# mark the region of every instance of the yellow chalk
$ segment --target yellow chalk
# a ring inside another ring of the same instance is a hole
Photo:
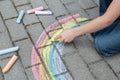
[[[60,41],[60,37],[59,39],[51,39],[51,42]]]
[[[7,64],[2,71],[4,73],[8,72],[16,61],[18,57],[19,56],[14,55],[13,56]]]

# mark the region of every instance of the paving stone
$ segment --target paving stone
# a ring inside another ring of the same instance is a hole
[[[13,1],[15,5],[15,6],[24,5],[22,4],[26,4],[30,3],[26,0],[13,0]]]
[[[43,9],[47,9],[48,7],[44,0],[28,0],[32,3],[31,4],[33,7],[34,8],[42,6],[45,8]]]
[[[78,2],[83,9],[86,9],[91,8],[96,6],[96,4],[91,0],[78,0]]]
[[[52,43],[47,43],[49,40],[49,36],[45,33],[47,32],[43,32],[43,33],[39,35],[41,36],[39,36],[37,41],[36,44],[36,48],[39,48],[47,46],[53,43],[51,42]]]
[[[112,71],[109,67],[104,61],[101,61],[94,64],[92,64],[91,63],[90,68],[97,80],[118,80],[114,73]]]
[[[5,32],[1,33],[0,36],[1,40],[0,38],[0,50],[3,50],[4,49],[13,47],[12,43],[6,30]],[[2,59],[10,56],[16,53],[14,53],[13,51],[13,53],[2,55],[1,54],[0,59]]]
[[[81,17],[85,17],[88,18],[88,16],[85,11],[81,8],[79,3],[77,2],[73,2],[65,5],[69,12],[70,13],[73,15],[74,14],[79,13]]]
[[[69,55],[64,56],[64,60],[69,70],[74,77],[75,80],[95,80],[89,71],[88,67],[87,66],[83,61],[80,56],[76,53],[72,54],[74,55],[71,55],[67,56]]]
[[[62,2],[62,3],[66,4],[74,2],[74,0],[61,0]]]
[[[27,14],[27,12],[24,16],[23,21],[24,24],[27,25],[34,23],[40,22],[39,21],[36,15],[34,14]],[[32,8],[31,7],[30,5],[25,5],[23,6],[17,7],[18,13],[21,9],[22,10],[26,11]]]
[[[107,62],[116,73],[119,73],[120,71],[120,63],[119,65],[120,61],[120,54],[110,57],[107,57],[105,58]]]
[[[31,59],[32,54],[31,56],[32,50],[32,48],[33,46],[30,40],[28,39],[20,41],[19,41],[15,43],[15,45],[20,47],[20,48],[19,52],[18,52],[21,60],[23,64],[24,68],[29,67],[32,65],[31,61],[32,57]],[[37,64],[40,62],[36,63]],[[33,65],[35,65],[34,63]]]
[[[6,32],[6,29],[2,19],[0,15],[0,33],[4,32],[5,30]]]
[[[101,58],[96,51],[93,46],[93,42],[92,44],[87,37],[88,36],[83,36],[74,40],[75,45],[77,48],[79,52],[79,53],[87,63],[89,63],[100,60]]]
[[[24,69],[18,57],[18,60],[16,62],[9,71],[5,74],[4,75],[5,80],[15,80],[13,79],[22,80],[27,80]],[[5,59],[0,61],[0,65],[2,68],[2,70],[11,58],[7,58],[9,59]]]
[[[1,1],[0,2],[0,10],[4,19],[13,18],[11,17],[16,17],[17,15],[17,13],[13,5],[10,0],[3,0]],[[6,5],[7,5],[7,6],[6,7]]]
[[[42,23],[45,28],[47,28],[48,27],[56,21],[57,21],[54,16],[50,15],[52,16],[42,16],[44,15],[40,16],[39,15],[39,19]]]
[[[36,80],[34,76],[32,68],[29,68],[25,70],[26,72],[26,74],[28,78],[28,80]],[[34,67],[34,66],[33,65],[33,67]]]
[[[99,16],[99,9],[100,8],[96,7],[91,9],[86,10],[86,11],[88,14],[90,19],[93,19]]]
[[[9,30],[10,34],[12,38],[12,41],[21,40],[19,39],[27,38],[28,37],[26,33],[23,25],[21,24],[17,24],[16,22],[16,18],[12,19],[8,20],[7,19],[6,24]]]
[[[31,37],[35,44],[36,42],[43,31],[44,30],[41,25],[40,23],[36,23],[38,24],[34,24],[27,27],[28,33],[29,33]]]
[[[42,27],[40,23],[36,23],[38,24],[34,24],[27,27],[28,32],[30,35],[30,36],[34,42],[35,45],[37,45],[37,48],[45,46],[43,43],[43,45],[39,45],[40,42],[45,40],[44,39],[46,36],[48,39],[48,36],[46,32],[44,34],[40,34],[43,33],[44,29]],[[41,37],[40,38],[40,36],[41,36]]]
[[[119,66],[120,58],[119,60],[120,56],[116,55],[117,56],[114,56],[107,58],[107,61],[108,63],[112,68],[115,72],[119,72],[120,70],[120,64]]]
[[[47,3],[50,8],[53,12],[55,16],[65,15],[68,14],[68,13],[63,5],[60,1],[61,0],[46,0]],[[58,5],[59,5],[59,6],[58,7]]]
[[[62,57],[63,56],[67,54],[69,54],[70,55],[75,53],[76,51],[77,53],[77,49],[75,48],[73,43],[63,44],[65,43],[58,43],[56,46]]]

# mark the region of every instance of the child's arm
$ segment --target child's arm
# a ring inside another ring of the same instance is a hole
[[[80,33],[76,35],[78,36],[86,33],[90,33],[95,32],[104,28],[108,26],[114,22],[120,15],[120,0],[113,0],[113,1],[109,7],[104,15],[95,19],[87,24],[83,26],[79,27],[75,29],[74,28],[75,32]]]
[[[82,26],[72,29],[65,30],[65,31],[56,37],[57,38],[61,38],[61,42],[70,42],[76,37],[83,35],[83,34],[95,32],[104,28],[108,26],[114,22],[120,15],[120,0],[113,0],[106,12],[103,16],[97,18]]]

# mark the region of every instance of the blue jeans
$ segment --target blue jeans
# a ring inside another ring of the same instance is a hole
[[[94,46],[98,52],[99,53],[105,56],[111,56],[120,52],[120,19],[118,18],[115,22],[106,28],[92,34],[92,35],[94,39]],[[112,0],[100,0],[100,15],[103,15],[106,11],[108,7]]]

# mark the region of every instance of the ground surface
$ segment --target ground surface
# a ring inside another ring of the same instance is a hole
[[[14,53],[15,54],[19,55],[19,58],[15,64],[9,72],[3,75],[1,71],[0,74],[0,80],[35,80],[31,69],[32,67],[40,65],[40,63],[39,63],[35,65],[31,65],[31,57],[32,47],[35,43],[43,30],[43,29],[47,27],[55,21],[62,18],[66,17],[66,16],[78,13],[83,17],[88,17],[86,18],[92,19],[98,16],[99,10],[99,1],[97,0],[0,0],[0,49],[3,49],[15,46],[19,46],[20,50],[17,52],[1,56],[0,57],[0,65],[2,69],[7,63]],[[95,50],[93,47],[92,40],[90,36],[89,35],[85,35],[81,37],[76,39],[71,43],[70,44],[66,44],[64,50],[64,55],[62,58],[64,62],[72,76],[75,80],[120,80],[120,56],[119,54],[115,56],[107,58],[99,55]],[[17,24],[16,21],[18,14],[20,10],[26,10],[34,8],[39,6],[42,6],[47,9],[50,9],[54,14],[50,16],[37,16],[33,14],[27,15],[25,15],[23,20],[21,24]]]

